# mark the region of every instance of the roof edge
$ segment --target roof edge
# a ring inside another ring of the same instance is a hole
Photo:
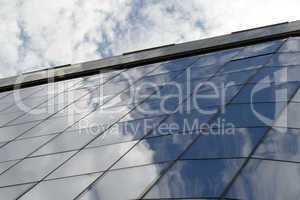
[[[108,58],[69,65],[63,67],[46,69],[42,71],[27,73],[16,76],[0,79],[0,92],[22,87],[28,87],[55,81],[65,80],[112,70],[117,69],[133,67],[140,65],[151,63],[198,54],[205,53],[232,48],[254,44],[294,36],[300,36],[300,21],[288,22],[258,28],[235,32],[225,35],[189,42],[173,45],[166,45],[159,48],[151,48],[149,49],[136,51],[129,54],[125,54]]]

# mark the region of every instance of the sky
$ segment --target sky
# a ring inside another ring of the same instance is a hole
[[[281,0],[161,0],[62,0],[55,1],[47,0],[0,0],[0,78],[10,76],[24,72],[66,64],[72,64],[121,54],[125,52],[169,44],[186,42],[229,33],[235,31],[247,29],[282,22],[300,20],[300,0],[285,1]]]

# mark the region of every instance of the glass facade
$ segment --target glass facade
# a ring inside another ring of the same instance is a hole
[[[17,199],[99,200],[152,199],[300,199],[300,124],[300,38],[293,37],[284,39],[182,58],[130,68],[110,71],[104,73],[0,93],[0,199],[10,200]]]

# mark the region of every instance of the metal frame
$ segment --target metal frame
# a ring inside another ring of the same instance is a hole
[[[238,47],[264,42],[295,36],[300,36],[300,19],[299,21],[289,22],[242,31],[235,32],[230,34],[185,43],[168,45],[132,52],[126,53],[122,55],[98,60],[75,64],[61,66],[34,72],[26,73],[16,76],[0,79],[0,92],[7,91],[22,87],[28,87],[47,83],[81,77],[118,69],[134,67],[141,65],[153,63],[198,54],[202,54],[220,50],[228,49]]]

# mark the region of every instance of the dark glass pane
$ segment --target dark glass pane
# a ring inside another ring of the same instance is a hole
[[[292,83],[272,84],[268,83],[260,84],[249,84],[244,87],[235,98],[234,97],[233,103],[250,103],[269,102],[273,102],[288,101],[292,95],[296,92],[300,85],[300,81],[299,83]]]
[[[260,140],[264,134],[267,129],[265,128],[239,128],[237,129],[228,130],[226,129],[214,129],[207,132],[203,131],[201,136],[197,140],[189,149],[183,156],[184,159],[192,159],[213,158],[248,157],[254,148]]]
[[[263,68],[260,72],[256,74],[254,78],[249,81],[249,83],[274,83],[272,82],[279,83],[289,82],[298,81],[296,82],[300,81],[300,67],[298,66],[291,66],[289,67],[267,67]]]
[[[146,198],[153,198],[157,199],[164,198],[182,198],[205,197],[209,197],[218,196],[222,193],[226,186],[231,180],[241,166],[243,159],[234,159],[224,160],[200,160],[178,161],[160,180],[149,192],[146,196]]]
[[[193,92],[193,96],[188,100],[190,100],[193,107],[204,108],[215,106],[224,106],[228,103],[229,103],[232,98],[238,93],[243,86],[239,85],[232,85],[234,86],[218,87],[218,88],[214,86],[208,90],[200,91],[202,90],[194,90]]]
[[[266,103],[244,104],[231,104],[226,107],[223,114],[219,114],[214,121],[214,123],[222,122],[222,125],[232,127],[248,127],[267,126],[271,126],[280,113],[286,106],[286,102],[280,102],[276,103]]]
[[[272,56],[270,55],[266,55],[264,56],[260,56],[251,58],[236,60],[230,62],[225,65],[223,69],[221,69],[219,73],[227,73],[234,72],[243,71],[260,68],[261,67],[267,64],[269,60],[270,60]]]
[[[202,66],[200,67],[196,65],[193,65],[189,68],[175,80],[178,82],[184,82],[190,81],[196,79],[203,79],[208,78],[214,75],[222,66],[216,65],[218,66]]]
[[[178,59],[173,60],[165,62],[159,63],[157,63],[158,68],[148,74],[150,75],[153,75],[165,73],[167,72],[178,71],[184,70],[198,59],[198,56],[192,56],[194,57],[189,57]]]
[[[94,185],[87,192],[83,194],[80,200],[103,200],[101,199],[110,200],[137,199],[150,184],[158,177],[159,177],[162,171],[166,166],[166,164],[162,164],[158,165],[150,165],[141,167],[137,167],[111,171],[109,172]],[[116,192],[112,192],[112,186]]]
[[[224,86],[237,85],[244,84],[248,81],[252,79],[250,78],[255,75],[257,72],[257,70],[250,70],[246,72],[236,72],[224,74],[219,74],[214,77],[210,80],[207,82],[210,82],[217,86]]]
[[[183,132],[189,132],[193,130],[197,130],[206,128],[209,120],[214,114],[215,116],[215,110],[217,110],[217,108],[213,107],[209,108],[206,108],[204,111],[199,109],[188,110],[183,112],[178,112],[176,113],[171,115],[150,134],[155,135],[163,135],[176,133]]]
[[[234,58],[240,53],[243,48],[234,48],[232,49],[224,50],[216,52],[206,54],[199,56],[199,60],[194,64],[192,65],[194,66],[196,65],[200,67],[207,66],[218,65],[222,65],[227,62]]]
[[[299,199],[300,171],[300,165],[293,163],[286,163],[274,161],[250,160],[250,161],[242,172],[238,177],[229,191],[226,197],[241,199],[245,200],[252,199],[263,200],[270,199],[274,200],[293,199]]]
[[[244,50],[234,59],[240,59],[250,57],[267,54],[273,53],[282,45],[283,41],[281,40],[276,40],[278,41],[267,42],[250,46],[244,48]]]

